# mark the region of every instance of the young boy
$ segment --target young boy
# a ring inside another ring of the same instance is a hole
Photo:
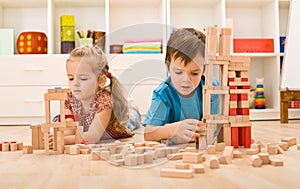
[[[168,41],[165,61],[169,76],[153,91],[152,102],[143,124],[146,125],[144,136],[145,140],[150,141],[159,141],[163,139],[167,139],[174,144],[185,143],[194,141],[201,131],[205,131],[205,127],[201,121],[203,113],[202,109],[203,103],[202,87],[204,86],[205,77],[203,75],[204,71],[205,49],[205,35],[199,31],[189,28],[182,28],[173,33]],[[217,114],[219,101],[218,97],[212,95],[211,102],[211,114]],[[213,81],[213,85],[218,85],[218,81]]]

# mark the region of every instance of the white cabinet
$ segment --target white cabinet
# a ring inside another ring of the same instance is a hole
[[[0,102],[1,106],[0,111],[0,124],[21,124],[40,123],[44,121],[45,112],[44,109],[44,93],[50,88],[61,87],[66,88],[68,84],[65,72],[65,62],[68,56],[64,55],[9,55],[5,56],[0,56],[1,62],[0,64],[2,68],[0,71],[0,87],[1,97]],[[58,103],[54,102],[53,103],[51,112],[53,116],[59,112],[59,107]]]
[[[274,53],[241,53],[251,57],[251,63],[249,75],[250,83],[254,88],[256,84],[255,77],[264,77],[264,83],[267,109],[261,110],[251,110],[251,120],[270,119],[279,119],[279,94],[280,72],[280,60],[279,41],[279,36],[286,35],[290,0],[168,0],[91,0],[87,1],[77,0],[0,0],[0,28],[14,28],[15,41],[20,32],[26,31],[41,31],[47,34],[48,40],[48,55],[22,55],[0,56],[0,62],[2,66],[0,78],[0,85],[3,96],[7,99],[15,98],[15,105],[20,104],[20,112],[6,111],[1,107],[0,124],[4,123],[2,118],[7,116],[16,117],[40,116],[42,112],[35,110],[42,99],[33,94],[42,93],[44,89],[58,85],[68,86],[64,71],[64,65],[67,55],[60,55],[60,15],[70,14],[75,16],[75,30],[88,29],[106,32],[106,51],[108,58],[111,72],[116,75],[124,86],[127,97],[133,99],[133,103],[139,105],[144,115],[150,103],[152,91],[165,77],[164,56],[166,43],[174,27],[192,27],[201,30],[208,26],[225,27],[227,18],[232,19],[233,33],[233,38],[274,38]],[[109,54],[109,46],[113,44],[121,44],[130,39],[162,39],[163,45],[163,53],[155,55],[141,55]],[[291,110],[290,117],[299,117],[297,110]],[[33,96],[27,96],[14,94],[21,90]],[[78,44],[78,37],[75,35],[75,43]],[[7,101],[3,100],[3,105],[8,106]],[[24,105],[30,104],[31,108]],[[15,73],[19,77],[14,77]]]

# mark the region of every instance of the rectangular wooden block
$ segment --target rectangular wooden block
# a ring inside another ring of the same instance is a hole
[[[284,164],[283,160],[276,158],[272,156],[269,157],[271,165],[276,166],[283,166]]]
[[[184,152],[183,155],[183,162],[186,163],[201,163],[202,161],[202,154],[193,152]]]
[[[162,168],[160,171],[160,176],[162,177],[166,177],[183,178],[192,178],[194,175],[193,176],[194,170],[190,169],[189,170],[183,169],[178,169],[166,168]]]

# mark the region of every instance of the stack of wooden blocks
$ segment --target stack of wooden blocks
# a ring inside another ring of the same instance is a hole
[[[235,147],[242,146],[249,148],[251,143],[251,124],[249,120],[249,111],[248,94],[250,91],[250,85],[248,79],[248,73],[250,62],[250,57],[244,56],[234,56],[230,55],[231,40],[232,32],[231,28],[221,28],[219,35],[219,55],[216,56],[218,36],[218,29],[214,27],[207,27],[206,32],[205,73],[206,77],[204,89],[204,100],[203,121],[207,126],[207,132],[206,137],[207,141],[207,145],[214,143],[214,131],[216,130],[217,126],[222,128],[218,138],[219,142],[224,141],[226,145],[231,145]],[[218,114],[214,115],[211,115],[211,103],[212,95],[218,95],[219,101],[220,102]],[[219,80],[219,86],[213,86],[213,79],[215,71],[218,70],[218,74],[216,78]]]
[[[230,89],[229,115],[229,119],[231,127],[231,145],[236,148],[240,146],[244,146],[246,148],[250,148],[251,142],[251,123],[249,120],[249,108],[248,95],[250,91],[250,85],[248,79],[248,73],[250,62],[250,57],[244,56],[231,56],[231,57],[228,69],[228,82]]]

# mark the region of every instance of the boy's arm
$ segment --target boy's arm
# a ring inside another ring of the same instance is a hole
[[[159,141],[163,139],[168,139],[172,137],[177,127],[178,122],[173,123],[167,124],[163,126],[158,126],[146,125],[144,133],[144,139],[147,141]]]

